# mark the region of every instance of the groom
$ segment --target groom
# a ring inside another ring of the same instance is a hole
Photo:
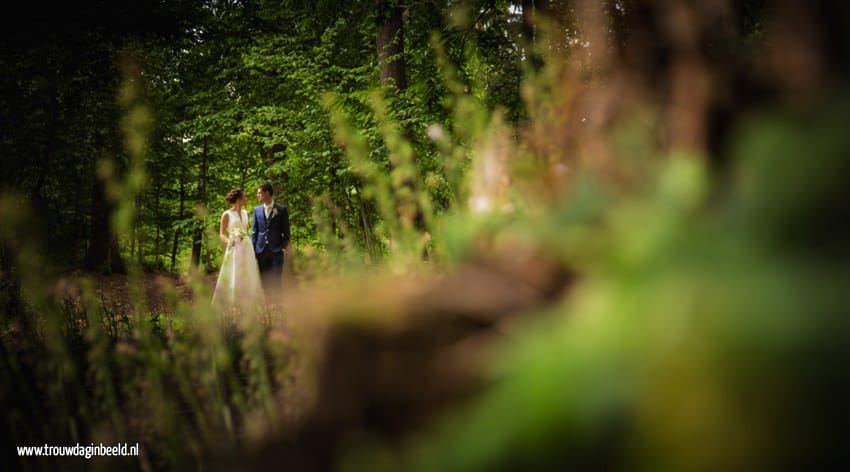
[[[284,254],[290,240],[290,228],[289,217],[286,206],[273,201],[274,189],[270,183],[264,183],[258,187],[257,197],[261,204],[254,209],[252,233],[252,240],[261,276],[265,287],[279,290],[284,260]]]

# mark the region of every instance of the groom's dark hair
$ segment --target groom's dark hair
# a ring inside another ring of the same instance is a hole
[[[266,192],[273,196],[274,195],[274,191],[273,187],[271,183],[266,182],[266,183],[261,184],[259,187],[261,191]]]

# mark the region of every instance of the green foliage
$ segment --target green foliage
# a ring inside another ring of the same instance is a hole
[[[16,237],[27,232],[29,208],[6,196],[0,202],[0,216],[8,223],[3,230],[4,263],[15,269],[20,293],[9,290],[12,297],[20,297],[22,307],[7,313],[10,303],[3,306],[2,375],[6,381],[0,395],[5,410],[11,413],[5,428],[17,445],[55,444],[65,445],[97,443],[110,444],[138,440],[145,452],[143,458],[117,458],[96,460],[97,467],[179,469],[198,467],[214,450],[218,454],[233,454],[246,431],[274,429],[274,420],[280,417],[275,396],[288,367],[289,351],[269,346],[269,319],[231,318],[212,309],[208,284],[202,273],[193,272],[189,281],[197,302],[181,301],[176,293],[169,293],[168,312],[151,311],[145,304],[145,285],[139,264],[129,265],[129,304],[99,298],[93,282],[84,276],[72,282],[70,293],[54,293],[54,280],[45,280],[47,262],[30,239]],[[136,65],[130,58],[125,64],[127,75],[120,97],[127,114],[123,123],[130,161],[124,179],[120,179],[104,164],[102,174],[116,210],[112,223],[118,234],[128,234],[134,226],[138,197],[147,179],[144,165],[151,122],[147,108],[140,98]],[[60,459],[11,458],[8,462],[25,469],[75,466]]]
[[[235,326],[210,309],[208,280],[190,266],[196,240],[201,242],[200,265],[214,269],[221,252],[216,236],[223,195],[232,187],[244,187],[250,195],[260,182],[271,181],[290,210],[298,273],[303,276],[392,260],[418,264],[424,251],[440,253],[412,222],[415,204],[435,235],[440,233],[440,216],[462,202],[462,177],[469,155],[463,148],[474,132],[454,136],[454,103],[444,101],[446,89],[437,55],[431,50],[431,35],[445,29],[446,3],[412,5],[407,21],[410,88],[398,96],[387,96],[376,87],[374,14],[369,3],[248,2],[241,8],[229,3],[179,5],[181,34],[121,32],[109,37],[93,26],[71,44],[40,43],[2,57],[13,73],[4,77],[4,91],[18,90],[20,101],[3,94],[3,122],[13,124],[3,135],[4,174],[0,204],[2,228],[2,402],[10,420],[6,426],[15,444],[140,441],[146,453],[142,461],[101,460],[97,467],[193,469],[217,455],[233,456],[257,435],[275,431],[283,415],[278,405],[291,368],[293,343],[272,342],[267,322]],[[118,304],[100,296],[95,281],[77,274],[73,294],[53,294],[53,268],[76,267],[85,255],[94,204],[105,197],[111,206],[109,223],[128,266],[130,303]],[[195,303],[183,302],[171,291],[166,312],[153,312],[145,303],[142,270],[176,268],[186,275]],[[507,103],[511,88],[499,87],[500,97],[483,105],[483,91],[466,112],[482,117],[487,106]],[[456,47],[461,37],[451,31],[440,40],[452,48],[454,61],[465,63],[470,46]],[[28,200],[52,217],[36,219]],[[453,83],[455,100],[463,100],[465,86]],[[36,468],[46,464],[10,459],[20,466]],[[105,183],[104,196],[92,191],[98,181]],[[486,70],[517,71],[504,64]]]
[[[847,457],[833,435],[840,434],[847,417],[833,401],[843,404],[844,387],[838,387],[850,362],[845,288],[849,282],[847,232],[847,188],[840,182],[847,166],[848,140],[839,127],[849,116],[845,91],[838,92],[831,101],[805,111],[771,110],[737,132],[734,182],[718,201],[709,198],[714,183],[702,160],[674,155],[655,178],[654,191],[625,200],[599,200],[604,191],[589,181],[540,218],[528,214],[497,232],[542,242],[553,258],[570,261],[583,278],[557,306],[527,318],[519,329],[493,347],[486,389],[448,412],[423,432],[412,435],[401,445],[359,440],[338,463],[345,470],[549,470],[567,468],[618,470],[760,469],[833,466]],[[803,171],[798,160],[803,155],[811,156]]]
[[[11,70],[3,89],[18,95],[4,94],[4,122],[15,125],[4,134],[2,154],[14,172],[4,176],[1,186],[16,188],[56,217],[44,220],[47,253],[62,266],[76,267],[86,254],[91,228],[97,226],[97,176],[99,161],[111,161],[113,175],[122,176],[128,163],[120,127],[121,110],[115,101],[121,74],[116,60],[129,52],[140,62],[139,91],[152,119],[149,144],[143,159],[147,175],[145,190],[138,195],[132,228],[119,239],[122,255],[152,269],[174,269],[185,265],[199,236],[215,229],[224,194],[233,187],[245,187],[251,195],[258,184],[268,180],[278,188],[278,198],[289,205],[295,248],[338,246],[322,236],[311,208],[324,205],[336,218],[326,236],[355,244],[346,250],[367,250],[376,261],[387,245],[378,243],[371,234],[386,214],[376,202],[355,193],[364,185],[336,143],[324,95],[333,93],[335,106],[367,140],[371,159],[387,170],[390,164],[385,129],[389,119],[403,129],[403,139],[416,157],[418,192],[439,213],[457,203],[457,172],[447,176],[442,150],[426,133],[437,126],[451,134],[457,120],[452,103],[445,103],[447,88],[440,71],[454,63],[463,90],[472,90],[488,111],[501,107],[511,122],[524,115],[519,93],[522,59],[515,40],[517,20],[507,2],[465,6],[482,11],[478,23],[459,26],[446,19],[452,2],[411,3],[405,18],[408,89],[399,96],[387,97],[384,124],[376,117],[370,99],[378,84],[375,57],[376,12],[371,4],[361,2],[304,4],[300,2],[281,1],[234,4],[179,2],[142,14],[135,5],[126,8],[142,18],[173,17],[161,29],[99,29],[95,22],[78,36],[65,29],[56,37],[25,44],[2,59]],[[203,236],[200,263],[215,265],[217,245]],[[438,33],[447,58],[439,59],[431,48],[433,35]],[[352,228],[349,235],[338,232],[342,226]]]
[[[261,182],[271,181],[291,211],[296,275],[303,280],[377,266],[399,275],[454,268],[480,252],[527,244],[580,276],[567,295],[518,323],[492,349],[483,389],[416,433],[388,443],[368,437],[333,459],[345,470],[399,470],[708,469],[825,468],[842,453],[835,438],[844,430],[843,381],[848,365],[846,306],[848,238],[847,158],[848,92],[838,90],[810,109],[763,109],[733,135],[729,181],[710,173],[706,156],[675,153],[656,157],[655,109],[640,109],[600,136],[638,184],[619,193],[586,167],[570,168],[569,192],[552,197],[543,181],[556,171],[521,140],[523,128],[553,117],[546,113],[563,86],[555,68],[528,63],[533,45],[519,44],[516,2],[412,2],[405,18],[409,87],[395,94],[379,88],[374,43],[376,17],[370,2],[191,2],[184,34],[118,35],[89,30],[90,51],[75,43],[72,56],[47,43],[1,56],[16,71],[2,82],[20,93],[20,101],[3,94],[2,164],[11,171],[0,177],[0,398],[13,444],[113,443],[134,438],[143,443],[144,458],[98,462],[104,468],[197,469],[222,459],[246,456],[287,423],[288,387],[301,347],[281,325],[292,314],[270,307],[265,318],[237,321],[212,310],[206,269],[214,270],[222,252],[216,236],[223,195],[234,186],[252,193]],[[55,267],[76,266],[84,256],[100,181],[112,206],[110,223],[129,266],[130,304],[117,304],[98,295],[94,280],[81,276],[77,293],[57,293]],[[181,268],[194,302],[170,289],[165,310],[145,306],[143,269]],[[572,22],[551,49],[572,52],[571,61],[590,61],[569,43],[578,34]],[[761,35],[761,2],[744,2],[753,31],[747,42]],[[10,459],[24,468],[67,466]],[[512,185],[487,177],[491,165]],[[615,9],[631,2],[604,2]]]

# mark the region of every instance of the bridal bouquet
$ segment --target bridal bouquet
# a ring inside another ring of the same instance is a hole
[[[230,232],[229,243],[230,247],[236,243],[248,237],[247,233],[244,229],[240,228],[236,228]]]

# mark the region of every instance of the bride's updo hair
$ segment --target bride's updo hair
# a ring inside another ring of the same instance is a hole
[[[241,189],[236,189],[229,191],[225,198],[226,202],[230,204],[234,204],[235,203],[244,196],[245,196],[245,192]]]

